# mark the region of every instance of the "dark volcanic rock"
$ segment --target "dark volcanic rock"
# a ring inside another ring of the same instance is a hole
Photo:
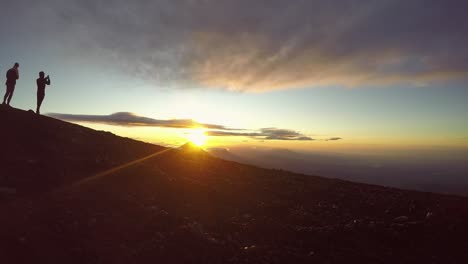
[[[0,194],[0,260],[4,263],[454,263],[468,263],[468,198],[400,190],[290,173],[283,171],[262,169],[214,158],[202,150],[189,146],[168,151],[144,161],[99,177],[97,173],[159,151],[165,148],[143,143],[18,110],[1,108],[0,123],[7,125],[0,130],[2,138],[7,138],[0,161],[1,169],[0,185],[6,195]],[[87,178],[83,184],[73,184]]]

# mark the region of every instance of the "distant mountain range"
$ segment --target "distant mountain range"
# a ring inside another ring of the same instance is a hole
[[[405,156],[399,157],[388,155],[352,154],[303,151],[294,151],[286,149],[259,147],[238,146],[229,148],[211,148],[206,151],[217,157],[224,159],[267,168],[281,169],[304,174],[315,175],[352,181],[408,189],[453,194],[468,195],[468,153],[456,153],[452,150],[450,158],[445,158],[442,151],[433,151],[432,157],[427,155],[428,151],[424,152],[408,151]],[[456,159],[453,157],[461,157]]]

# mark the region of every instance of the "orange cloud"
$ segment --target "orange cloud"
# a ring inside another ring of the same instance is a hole
[[[251,92],[258,92],[290,88],[335,85],[352,87],[356,86],[397,84],[424,85],[435,82],[467,78],[468,74],[468,17],[465,12],[468,8],[467,1],[411,0],[349,0],[308,1],[292,0],[224,1],[214,0],[192,1],[175,0],[131,1],[109,0],[104,4],[99,1],[85,0],[66,0],[62,1],[46,0],[49,11],[39,19],[48,26],[61,25],[48,32],[58,32],[62,41],[69,46],[70,56],[85,57],[100,63],[104,62],[132,76],[138,76],[166,87],[198,87]],[[14,7],[32,4],[21,0]],[[7,14],[2,19],[9,21],[15,19]]]

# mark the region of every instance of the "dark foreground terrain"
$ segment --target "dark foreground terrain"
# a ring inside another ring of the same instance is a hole
[[[0,263],[468,263],[468,198],[401,190],[290,173],[285,171],[261,169],[215,158],[203,151],[189,145],[176,149],[169,149],[115,136],[28,112],[1,107],[0,112],[0,136],[2,140],[0,167]],[[152,154],[159,153],[147,159],[118,170],[99,173]]]

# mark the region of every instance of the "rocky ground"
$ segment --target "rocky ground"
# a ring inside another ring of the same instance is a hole
[[[468,198],[400,190],[290,173],[284,171],[263,169],[218,159],[197,148],[188,145],[180,149],[172,149],[144,161],[100,177],[91,177],[99,172],[165,149],[160,147],[142,143],[21,111],[0,109],[1,136],[9,138],[2,153],[0,187],[1,199],[0,206],[0,258],[3,263],[271,263],[466,263],[468,259]],[[76,184],[85,178],[90,180]]]

